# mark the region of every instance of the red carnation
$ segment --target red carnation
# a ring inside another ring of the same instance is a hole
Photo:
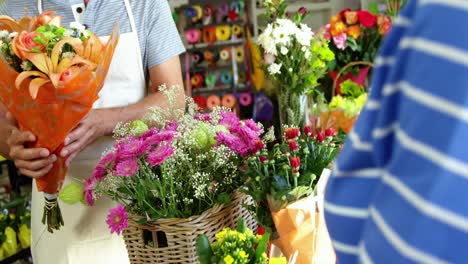
[[[300,132],[299,128],[287,128],[285,131],[285,135],[287,140],[291,140],[295,139],[299,136]]]
[[[329,128],[325,130],[325,135],[328,137],[334,136],[335,134],[335,130],[333,128]]]
[[[300,167],[301,162],[299,157],[290,157],[290,161],[291,167],[295,169],[299,169]]]
[[[312,136],[313,132],[313,128],[310,126],[306,126],[305,125],[304,130],[305,135],[310,136]]]
[[[299,148],[299,146],[297,142],[295,141],[289,141],[289,147],[290,151],[297,151]]]
[[[265,163],[269,160],[264,156],[259,156],[259,159],[261,163]]]
[[[263,150],[264,148],[264,144],[262,140],[257,140],[259,141],[256,141],[253,149],[253,153],[256,153]]]
[[[326,136],[324,132],[321,132],[317,134],[316,139],[318,142],[323,142],[325,140]]]
[[[365,27],[369,28],[373,27],[377,24],[377,20],[376,16],[372,15],[370,12],[361,10],[357,12],[359,23]]]

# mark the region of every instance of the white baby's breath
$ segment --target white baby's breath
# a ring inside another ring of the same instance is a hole
[[[9,36],[9,32],[5,30],[1,30],[0,33],[0,38],[3,39],[7,38]]]
[[[19,34],[17,32],[13,32],[8,35],[8,36],[10,40],[12,40]]]
[[[281,46],[280,52],[282,53],[280,54],[287,55],[289,50],[284,46]]]

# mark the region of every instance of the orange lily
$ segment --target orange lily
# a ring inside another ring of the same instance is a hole
[[[2,15],[0,17],[0,29],[6,29],[12,32],[20,32],[22,31],[31,32],[37,29],[38,27],[49,24],[50,25],[60,26],[62,21],[62,16],[54,16],[55,11],[46,11],[38,16],[33,18],[25,16],[19,21],[17,21],[12,18],[8,16]]]
[[[36,98],[39,90],[43,86],[48,83],[51,82],[55,88],[60,88],[61,84],[62,75],[72,67],[79,65],[85,67],[89,70],[94,71],[96,68],[98,63],[102,61],[103,52],[103,48],[102,44],[97,36],[93,35],[83,44],[79,39],[67,37],[58,42],[52,51],[50,57],[45,53],[27,53],[26,58],[40,71],[26,71],[19,74],[16,80],[15,85],[18,90],[22,82],[31,77],[36,77],[30,82],[29,91],[32,98]],[[62,48],[66,43],[72,46],[76,54],[73,58],[63,58],[59,63]],[[77,72],[75,67],[72,72]]]

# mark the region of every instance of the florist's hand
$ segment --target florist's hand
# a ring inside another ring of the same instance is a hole
[[[52,168],[54,163],[58,158],[54,155],[50,155],[50,152],[44,148],[29,148],[25,147],[25,143],[36,141],[36,137],[29,131],[21,131],[15,127],[7,140],[10,150],[9,154],[11,159],[14,161],[15,165],[23,175],[34,178],[38,178],[47,174]],[[16,122],[10,114],[6,115],[12,125],[16,127]]]
[[[106,114],[105,110],[98,110],[92,109],[88,114],[80,123],[77,127],[73,129],[65,139],[64,143],[64,147],[60,154],[63,157],[67,157],[66,162],[67,167],[75,157],[84,149],[100,137],[105,135],[107,130],[106,125]]]

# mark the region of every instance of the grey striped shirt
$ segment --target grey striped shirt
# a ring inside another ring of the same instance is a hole
[[[173,57],[183,53],[185,49],[172,17],[171,11],[167,0],[134,0],[130,1],[138,33],[142,54],[143,65],[147,70],[154,66],[160,64]],[[100,36],[106,36],[110,34],[115,22],[119,23],[121,33],[126,33],[131,32],[131,28],[125,5],[123,0],[90,0],[83,18],[82,23],[88,26],[88,29]],[[17,19],[23,17],[26,8],[31,16],[38,14],[37,1],[31,0],[0,0],[0,14],[12,16]],[[70,3],[73,1],[61,0],[43,0],[43,10],[56,10],[58,14],[63,17],[63,25],[68,27],[70,22],[75,21]]]

